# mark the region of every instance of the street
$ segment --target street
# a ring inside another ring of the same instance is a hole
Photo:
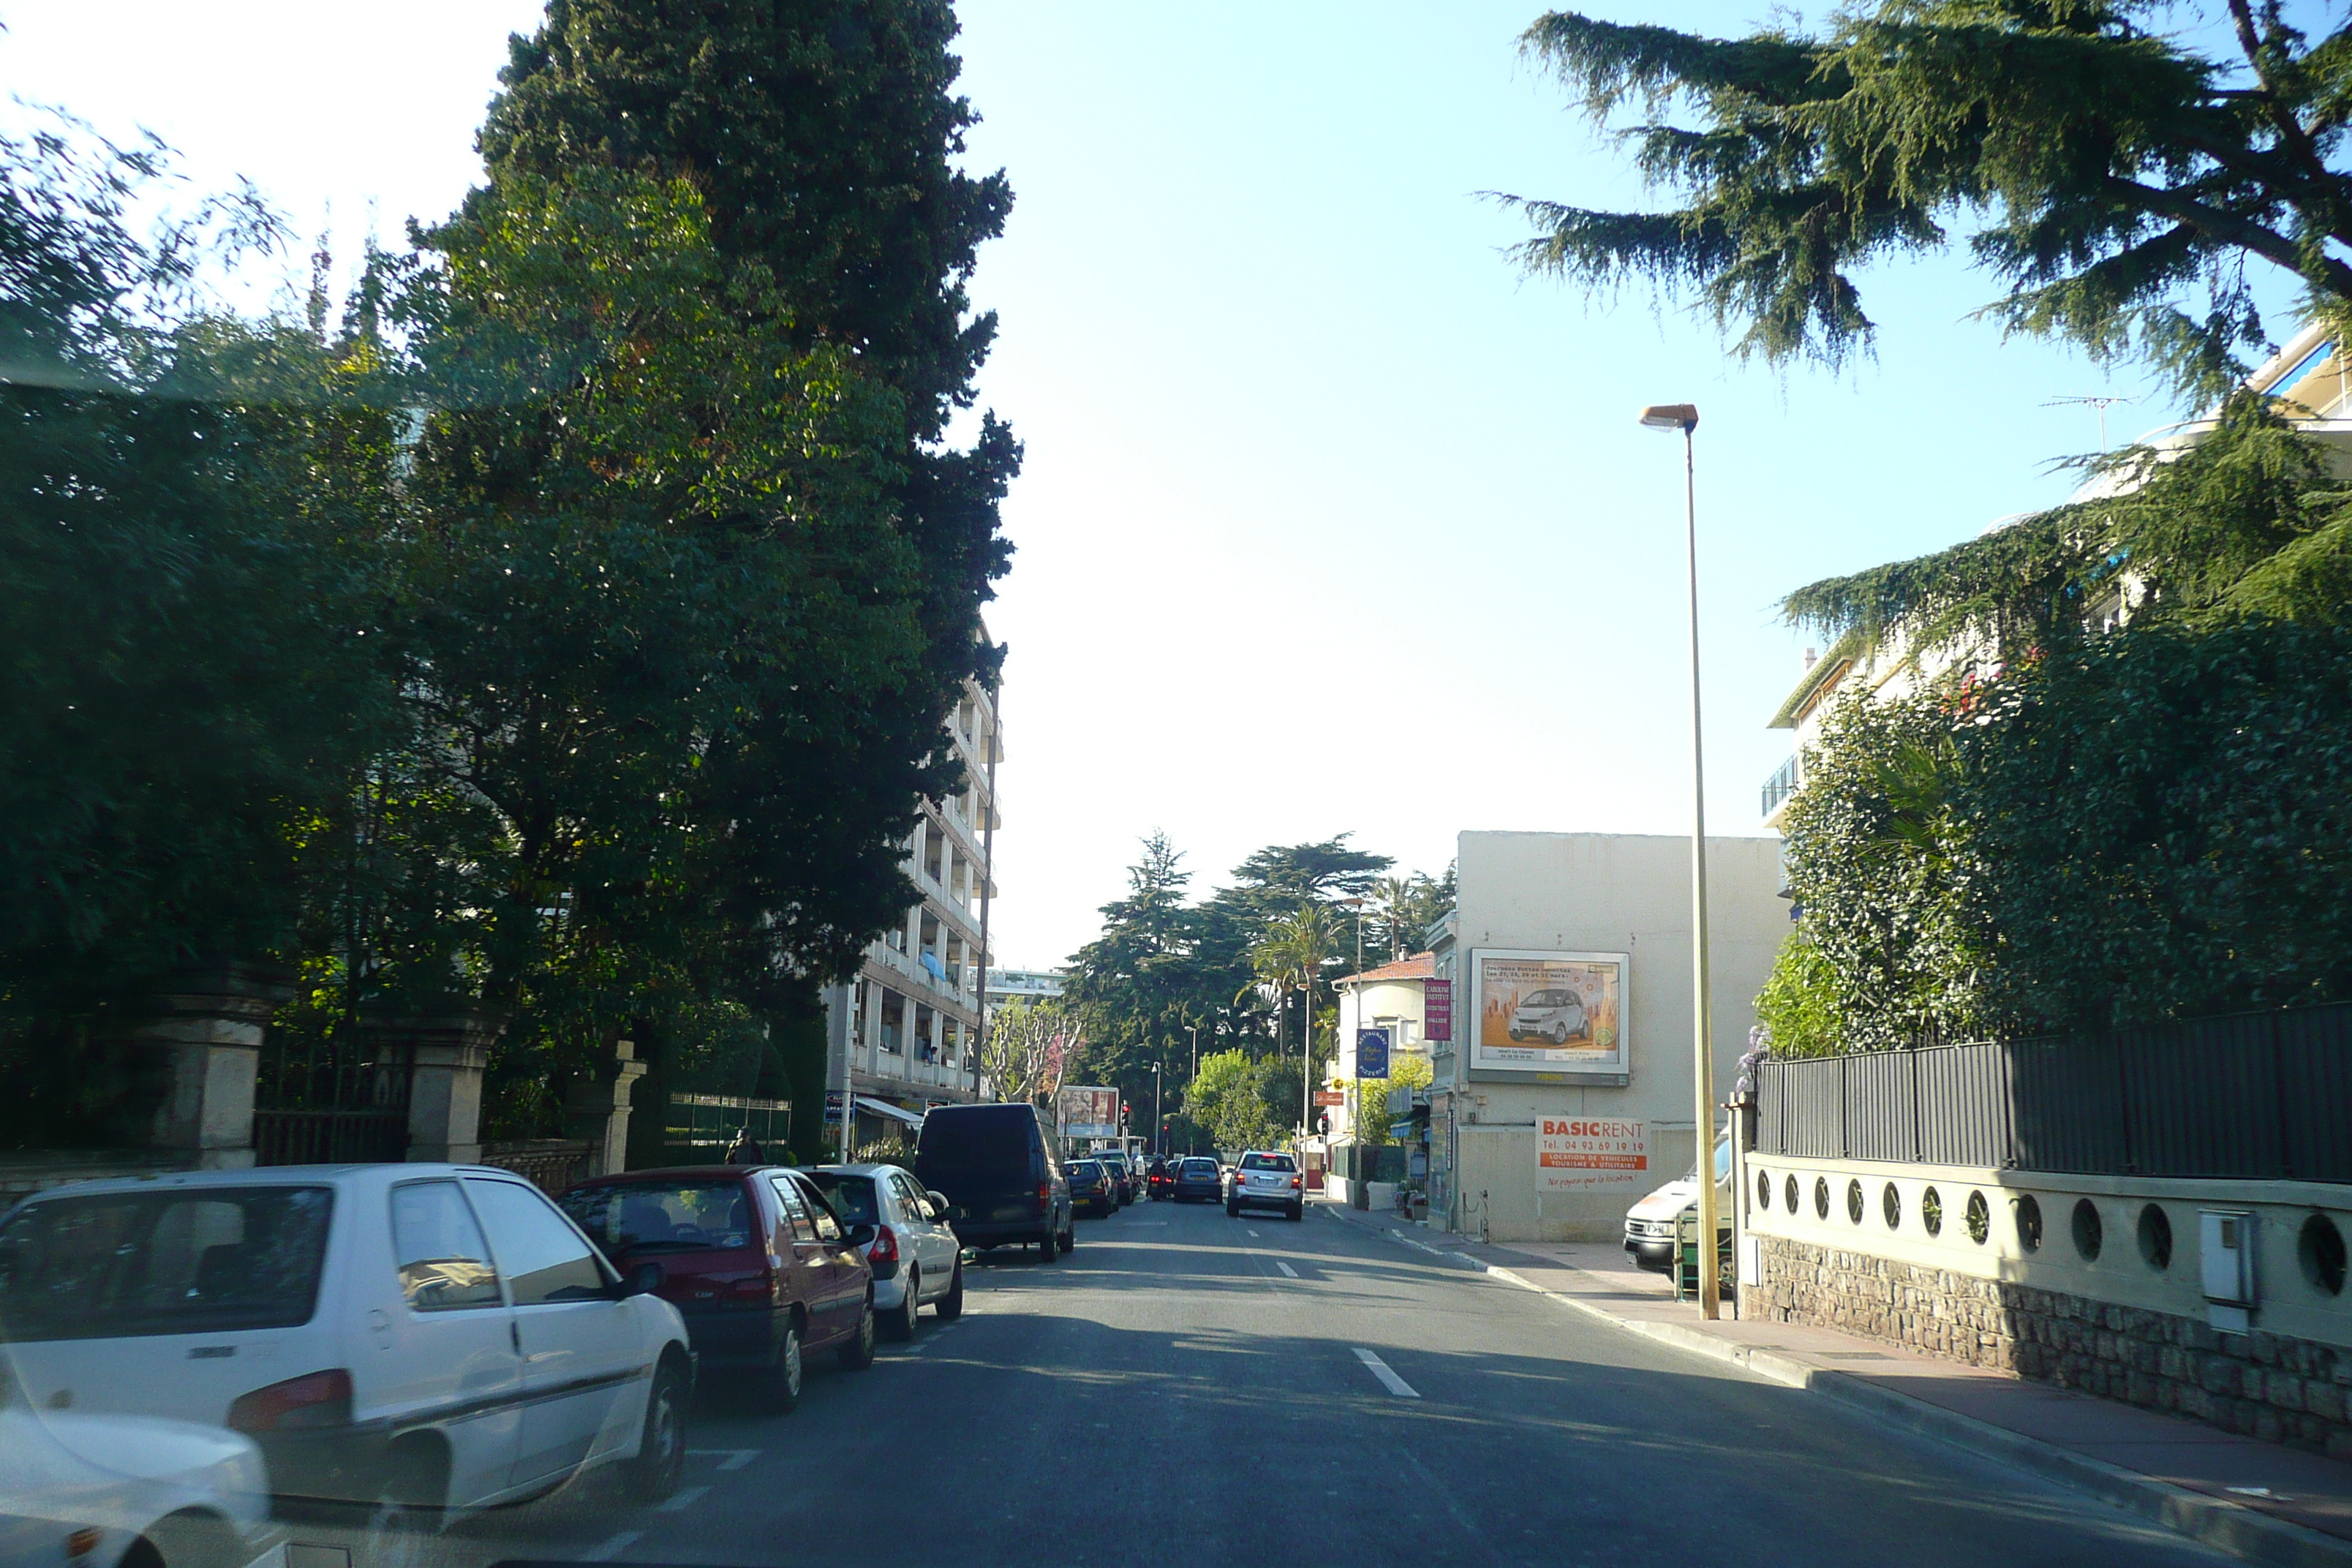
[[[659,1508],[627,1509],[602,1477],[538,1504],[463,1522],[425,1555],[459,1568],[514,1558],[688,1563],[1226,1564],[1276,1561],[1598,1563],[1728,1561],[1769,1564],[2212,1563],[2229,1561],[2062,1488],[1874,1425],[1818,1399],[1593,1323],[1507,1284],[1405,1250],[1312,1205],[1303,1223],[1160,1202],[1081,1225],[1076,1254],[1046,1268],[1016,1248],[968,1267],[967,1316],[884,1350],[870,1372],[818,1371],[793,1416],[765,1418],[726,1386],[701,1391],[684,1488]]]

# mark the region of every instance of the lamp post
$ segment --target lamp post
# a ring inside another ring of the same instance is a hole
[[[1703,757],[1696,528],[1694,431],[1699,416],[1694,404],[1647,406],[1640,415],[1640,424],[1648,428],[1679,431],[1685,437],[1693,762],[1694,1080],[1696,1115],[1695,1131],[1700,1260],[1699,1298],[1703,1318],[1714,1320],[1720,1316],[1718,1267],[1716,1254],[1717,1197],[1712,1145],[1713,1107]]]
[[[1164,1158],[1166,1152],[1164,1145],[1165,1127],[1161,1117],[1163,1106],[1161,1075],[1163,1067],[1159,1063],[1153,1063],[1155,1079],[1155,1109],[1153,1142],[1155,1152]]]

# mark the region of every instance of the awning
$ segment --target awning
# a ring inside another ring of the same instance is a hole
[[[861,1109],[884,1117],[900,1121],[911,1127],[919,1128],[923,1121],[922,1114],[907,1110],[900,1107],[880,1100],[860,1095],[856,1098],[856,1102]]]

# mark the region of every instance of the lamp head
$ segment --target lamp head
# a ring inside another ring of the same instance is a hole
[[[1698,421],[1698,414],[1695,405],[1686,404],[1651,405],[1644,408],[1639,417],[1640,424],[1646,427],[1688,432],[1694,428]]]

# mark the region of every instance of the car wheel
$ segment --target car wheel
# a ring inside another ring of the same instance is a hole
[[[1295,1204],[1287,1210],[1287,1218],[1293,1222],[1302,1221],[1303,1217],[1303,1203]]]
[[[194,1514],[173,1514],[155,1522],[146,1530],[144,1543],[153,1549],[152,1558],[139,1552],[137,1543],[121,1559],[122,1568],[136,1568],[140,1563],[153,1563],[163,1568],[236,1568],[247,1556],[228,1527],[216,1518]],[[420,1543],[414,1541],[404,1541],[403,1547]]]
[[[910,1266],[905,1287],[901,1304],[889,1311],[883,1324],[884,1331],[892,1341],[901,1342],[912,1340],[915,1335],[919,1297],[919,1292],[920,1280],[919,1270]]]
[[[1242,1211],[1239,1204],[1229,1201],[1226,1205],[1226,1211],[1229,1217],[1239,1217]]]
[[[1066,1255],[1074,1252],[1076,1242],[1075,1222],[1074,1217],[1072,1223],[1060,1235],[1058,1238],[1059,1248],[1062,1254]]]
[[[627,1487],[637,1501],[651,1502],[666,1500],[676,1491],[686,1459],[688,1386],[686,1372],[677,1360],[666,1358],[657,1368],[648,1394],[637,1456],[628,1462]]]
[[[935,1306],[935,1314],[940,1321],[953,1321],[961,1318],[963,1309],[963,1283],[960,1258],[954,1266],[950,1287]]]
[[[862,1303],[860,1321],[855,1332],[838,1352],[839,1363],[847,1370],[863,1371],[874,1363],[877,1332],[876,1317],[870,1292]],[[909,1316],[912,1310],[910,1294]]]
[[[1036,1262],[1043,1264],[1052,1264],[1056,1258],[1056,1236],[1049,1229],[1040,1238],[1036,1244]]]
[[[801,1326],[795,1318],[787,1321],[775,1360],[766,1377],[765,1402],[770,1413],[776,1415],[788,1415],[796,1408],[802,1394],[805,1373]]]

